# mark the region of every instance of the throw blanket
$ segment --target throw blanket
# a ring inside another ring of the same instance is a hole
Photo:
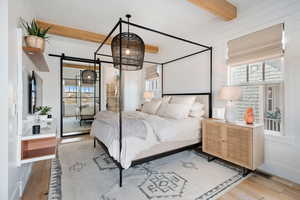
[[[122,133],[124,138],[129,137],[137,137],[141,139],[145,140],[147,136],[147,132],[144,119],[141,115],[137,115],[136,113],[132,112],[125,112],[123,113],[122,114]],[[113,132],[114,136],[112,136],[116,139],[119,139],[119,117],[118,113],[110,112],[111,111],[107,111],[103,112],[98,112],[95,117],[95,119],[104,123],[108,125],[113,128]]]

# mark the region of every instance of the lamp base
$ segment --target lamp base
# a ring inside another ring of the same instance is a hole
[[[228,101],[225,108],[225,113],[224,118],[226,122],[230,122],[232,123],[236,121],[235,110],[235,106],[233,102],[232,101]]]

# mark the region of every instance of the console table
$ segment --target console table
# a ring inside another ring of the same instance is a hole
[[[258,167],[264,162],[264,128],[262,124],[258,124],[250,125],[243,123],[228,123],[224,121],[220,120],[211,119],[203,120],[203,151],[211,155],[233,163],[243,167],[245,169],[255,170]]]

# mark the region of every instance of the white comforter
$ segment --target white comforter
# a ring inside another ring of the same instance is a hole
[[[182,120],[176,120],[164,118],[154,115],[150,115],[145,113],[139,112],[128,112],[123,114],[123,118],[134,118],[138,119],[142,124],[143,122],[145,128],[138,133],[127,132],[126,134],[123,134],[122,142],[121,161],[119,158],[119,130],[114,127],[114,124],[111,123],[111,117],[110,117],[109,121],[106,121],[105,116],[110,116],[113,114],[107,111],[103,111],[105,112],[98,113],[92,125],[91,131],[91,135],[96,137],[102,142],[106,145],[110,154],[113,158],[117,160],[121,163],[122,167],[126,169],[130,167],[131,163],[139,153],[150,148],[159,142],[176,140],[177,136],[185,131],[194,131],[200,129],[200,120],[195,118],[190,118]],[[125,131],[133,131],[138,129],[131,127]],[[187,138],[190,139],[196,139],[197,136],[189,136],[195,138]],[[134,126],[137,124],[126,124],[129,125]],[[112,113],[115,115],[118,113]]]

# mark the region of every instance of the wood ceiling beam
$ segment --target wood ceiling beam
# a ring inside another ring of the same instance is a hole
[[[215,15],[220,17],[227,21],[229,21],[236,18],[237,16],[237,8],[232,4],[226,0],[187,0],[190,2],[201,8],[206,10],[210,12]]]
[[[94,66],[82,65],[69,63],[65,63],[64,62],[63,67],[69,68],[73,68],[87,70],[93,70],[94,68]],[[95,66],[97,67],[94,69],[99,70],[99,66]]]
[[[37,23],[40,27],[45,28],[51,26],[51,28],[48,33],[50,34],[57,35],[65,37],[87,41],[92,42],[99,43],[103,42],[106,37],[106,35],[96,33],[88,31],[70,27],[54,24],[39,20],[37,20]],[[145,44],[145,51],[149,53],[158,53],[159,51],[159,47],[157,46]],[[106,43],[107,45],[111,45],[112,38],[109,38],[107,42]]]

